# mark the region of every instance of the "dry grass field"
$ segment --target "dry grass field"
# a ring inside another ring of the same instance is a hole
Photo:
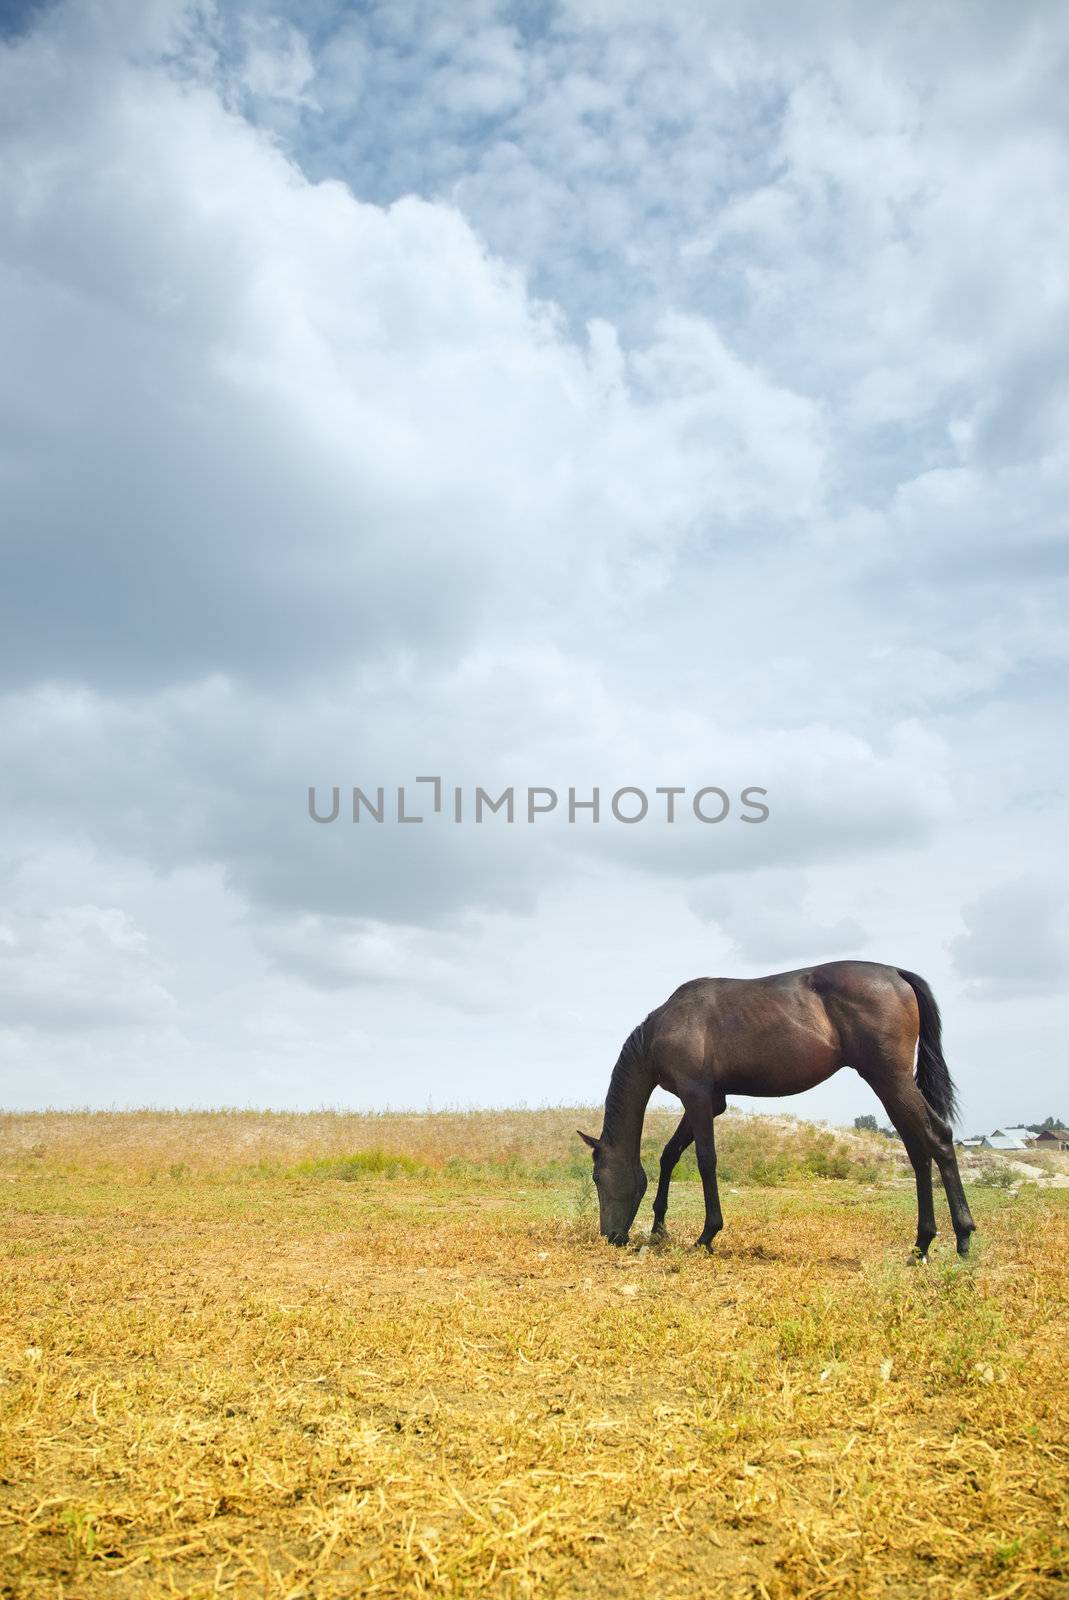
[[[874,1137],[831,1135],[783,1120],[724,1118],[722,1173],[727,1226],[714,1258],[690,1252],[702,1203],[690,1163],[674,1190],[666,1249],[613,1251],[596,1240],[596,1206],[571,1111],[397,1116],[142,1113],[0,1116],[3,1275],[0,1290],[0,1594],[10,1597],[299,1596],[834,1596],[1033,1597],[1069,1593],[1067,1325],[1069,1194],[984,1173],[970,1192],[980,1230],[973,1262],[961,1268],[943,1234],[926,1269],[906,1265],[914,1219],[912,1191],[894,1145]],[[672,1125],[652,1115],[651,1146]]]

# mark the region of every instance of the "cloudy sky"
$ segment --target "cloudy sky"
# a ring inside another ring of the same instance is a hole
[[[829,4],[689,0],[243,5],[124,0],[5,4],[0,52],[1,437],[0,442],[0,1103],[14,1107],[99,1105],[443,1106],[600,1100],[621,1038],[680,982],[698,974],[756,975],[846,955],[920,970],[940,998],[967,1130],[1068,1112],[1064,1065],[1069,932],[1064,731],[1069,384],[1069,10],[1057,3]],[[619,786],[686,788],[677,821],[615,822],[606,804]],[[839,1121],[878,1107],[851,1073],[787,1108]],[[518,818],[452,821],[452,791],[517,789]],[[347,821],[352,785],[386,790],[386,821]],[[722,824],[697,822],[688,797],[710,785],[733,800]],[[337,823],[309,820],[307,787],[343,791]],[[602,818],[566,819],[568,787],[603,793]],[[768,821],[747,826],[737,798],[748,784],[767,789]],[[556,787],[563,805],[527,824],[527,787]],[[446,788],[439,815],[415,777],[435,774]],[[397,785],[425,822],[396,823]]]

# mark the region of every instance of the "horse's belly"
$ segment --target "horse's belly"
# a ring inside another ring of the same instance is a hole
[[[803,1049],[784,1051],[782,1045],[777,1049],[771,1048],[757,1059],[717,1062],[714,1067],[716,1083],[724,1094],[776,1097],[802,1093],[825,1081],[843,1065],[838,1051],[824,1043],[815,1041]]]

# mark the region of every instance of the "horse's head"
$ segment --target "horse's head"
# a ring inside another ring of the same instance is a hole
[[[640,1160],[627,1157],[602,1141],[579,1130],[579,1135],[592,1150],[593,1162],[593,1176],[599,1199],[601,1235],[614,1245],[625,1245],[647,1185],[647,1179]]]

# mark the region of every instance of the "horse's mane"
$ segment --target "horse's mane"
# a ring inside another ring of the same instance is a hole
[[[647,1040],[646,1031],[651,1016],[647,1017],[633,1029],[622,1046],[619,1057],[612,1073],[605,1103],[605,1121],[607,1125],[625,1110],[631,1097],[630,1087],[634,1081],[634,1069],[646,1065]]]

